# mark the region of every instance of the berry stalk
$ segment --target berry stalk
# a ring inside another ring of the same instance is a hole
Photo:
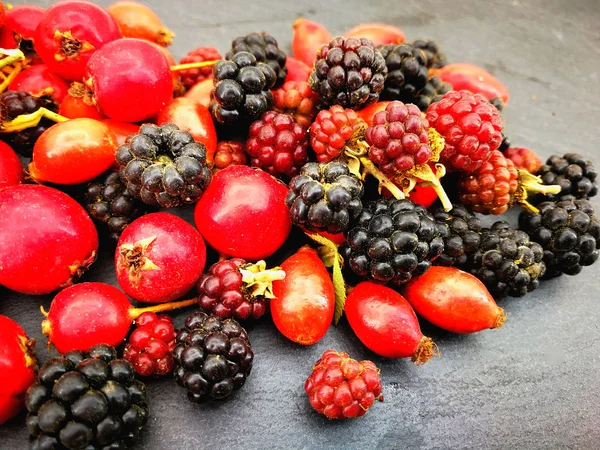
[[[58,123],[68,121],[69,119],[42,107],[33,113],[20,115],[11,121],[0,124],[0,133],[16,133],[28,128],[36,127],[39,123],[41,119],[46,118]]]
[[[197,303],[198,299],[199,298],[195,297],[194,298],[182,301],[165,303],[143,308],[134,308],[130,309],[128,313],[131,320],[135,320],[142,314],[148,312],[158,313],[186,307]]]
[[[175,65],[170,67],[171,72],[177,72],[185,70],[201,68],[214,66],[219,60],[213,60],[209,61],[206,61],[198,62],[183,64]]]
[[[286,278],[286,273],[279,266],[271,269],[266,269],[266,262],[262,260],[254,264],[249,264],[241,267],[239,270],[242,275],[242,280],[246,287],[250,292],[253,297],[262,296],[266,298],[274,298],[272,282],[278,280],[282,280]]]
[[[527,209],[537,214],[540,211],[536,207],[530,204],[527,200],[529,193],[540,194],[544,195],[553,194],[555,195],[561,193],[561,186],[557,185],[543,185],[541,178],[530,173],[524,170],[518,170],[518,178],[519,186],[515,195],[518,203]]]

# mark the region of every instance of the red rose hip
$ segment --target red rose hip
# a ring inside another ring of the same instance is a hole
[[[24,180],[24,174],[22,165],[17,155],[9,145],[2,141],[0,141],[0,189],[10,186],[22,183]]]

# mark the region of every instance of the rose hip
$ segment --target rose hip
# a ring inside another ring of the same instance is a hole
[[[18,74],[10,84],[7,90],[16,91],[25,91],[37,97],[43,97],[51,105],[51,109],[58,107],[68,93],[69,85],[63,78],[51,72],[48,66],[44,64],[37,64],[26,69]]]
[[[476,94],[480,94],[489,99],[500,97],[505,104],[509,102],[509,91],[503,83],[488,72],[477,66],[466,63],[455,63],[436,70],[435,74],[443,81],[451,84],[453,89],[457,91],[462,90],[466,90]]]
[[[406,41],[406,37],[403,31],[395,26],[377,23],[369,23],[365,24],[360,24],[345,33],[344,37],[346,38],[351,37],[366,38],[372,41],[375,46],[391,44],[400,44]]]
[[[2,141],[0,141],[0,189],[10,186],[22,183],[24,180],[24,172],[20,161],[17,155],[9,145]]]
[[[158,44],[162,46],[167,46],[171,45],[174,33],[164,26],[158,15],[147,6],[137,2],[124,0],[116,2],[111,5],[107,8],[108,13],[115,19],[124,38],[137,38],[147,40]]]
[[[319,23],[302,18],[295,20],[293,27],[294,33],[292,43],[292,49],[293,57],[312,68],[316,56],[317,50],[331,41],[332,37],[328,30],[324,26]]]
[[[192,87],[185,95],[185,97],[194,100],[199,103],[208,108],[211,102],[211,96],[214,86],[213,79],[209,79],[202,81]]]
[[[303,82],[308,82],[312,68],[307,65],[303,62],[297,59],[292,57],[288,57],[286,61],[286,68],[289,69],[284,82],[294,81]]]

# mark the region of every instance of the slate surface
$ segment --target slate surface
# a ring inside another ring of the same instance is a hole
[[[245,387],[226,403],[197,406],[186,401],[185,392],[171,380],[148,382],[151,418],[137,449],[241,448],[250,449],[314,449],[318,448],[387,449],[594,449],[600,445],[600,425],[598,372],[600,368],[600,333],[598,323],[599,266],[588,268],[578,277],[564,277],[543,283],[539,290],[523,299],[503,299],[498,302],[509,314],[504,329],[457,337],[423,323],[423,331],[434,338],[444,355],[419,368],[406,360],[385,360],[367,351],[353,335],[346,322],[330,330],[323,340],[310,348],[298,347],[281,336],[268,318],[249,329],[256,357],[254,370]],[[419,0],[361,2],[346,0],[287,2],[267,0],[253,2],[206,0],[202,2],[153,0],[148,2],[177,34],[172,50],[177,58],[198,45],[214,45],[225,53],[232,38],[253,31],[266,30],[278,38],[283,48],[290,50],[293,20],[302,16],[325,23],[335,36],[361,22],[385,22],[400,26],[410,38],[435,38],[453,62],[463,61],[481,65],[499,77],[510,89],[511,99],[504,115],[513,144],[534,148],[542,156],[576,150],[600,164],[597,136],[600,60],[600,3],[596,0],[468,1],[454,2]],[[311,411],[302,384],[321,353],[328,348],[346,351],[356,358],[372,358],[381,369],[386,402],[376,405],[363,419],[331,423]],[[17,320],[39,342],[38,357],[48,359],[40,329],[39,304],[48,308],[52,296],[26,297],[0,288],[0,313]],[[26,449],[27,435],[21,415],[0,428],[0,449]],[[104,253],[85,278],[116,285],[110,252]],[[191,222],[192,210],[187,208],[180,213]],[[33,1],[45,7],[51,2]],[[177,315],[179,326],[185,314]]]

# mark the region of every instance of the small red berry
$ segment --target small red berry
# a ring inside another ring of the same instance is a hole
[[[509,148],[503,152],[504,156],[512,161],[518,169],[522,169],[534,174],[538,173],[542,166],[542,160],[532,150],[525,148]]]
[[[28,45],[32,45],[32,41],[35,39],[35,35],[38,24],[44,16],[46,10],[38,6],[32,5],[17,5],[6,11],[5,20],[5,26],[15,34],[15,38],[18,42],[21,49],[23,50],[24,44],[22,40],[29,41]]]
[[[234,141],[222,141],[217,144],[217,149],[213,161],[214,166],[212,171],[215,173],[230,166],[237,165],[247,165],[247,157],[245,151],[244,145],[242,142]]]
[[[311,125],[318,112],[317,107],[319,100],[319,95],[312,90],[308,82],[302,81],[287,81],[278,89],[273,91],[274,101],[274,110],[280,112],[290,114],[294,117],[299,124],[307,128]]]
[[[329,162],[339,157],[343,152],[345,146],[358,134],[367,127],[365,123],[358,115],[356,111],[349,109],[345,109],[337,104],[326,110],[320,111],[310,129],[310,142],[313,149],[317,154],[317,160],[320,162]]]
[[[181,59],[180,64],[185,64],[223,59],[221,55],[215,47],[199,47],[189,52]],[[212,66],[199,68],[189,69],[180,71],[181,80],[185,87],[189,89],[198,83],[208,78],[212,78]]]
[[[304,386],[305,391],[308,395],[311,406],[318,412],[330,419],[340,419],[358,417],[362,416],[374,403],[376,399],[381,400],[382,387],[378,369],[373,362],[367,360],[359,362],[350,358],[348,354],[327,349],[314,367]]]

